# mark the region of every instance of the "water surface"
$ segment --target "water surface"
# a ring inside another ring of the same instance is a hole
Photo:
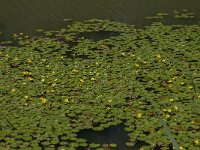
[[[178,24],[189,23],[187,24],[196,23],[200,18],[200,10],[199,8],[200,4],[199,0],[138,0],[100,0],[96,1],[92,0],[52,0],[14,0],[0,0],[0,30],[3,34],[0,36],[0,40],[9,39],[13,33],[17,33],[22,32],[32,36],[37,35],[36,29],[54,30],[66,27],[69,22],[64,22],[63,19],[68,18],[72,19],[75,21],[82,21],[88,19],[96,18],[101,19],[106,19],[123,22],[136,25],[136,27],[142,27],[151,23],[151,20],[144,19],[146,16],[150,16],[154,15],[159,12],[165,12],[171,14],[173,10],[179,10],[186,9],[197,14],[195,20],[178,20],[172,17],[167,17],[164,21],[164,23],[169,24]]]

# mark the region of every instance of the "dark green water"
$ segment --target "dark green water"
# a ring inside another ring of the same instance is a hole
[[[78,137],[87,139],[87,142],[88,144],[93,143],[97,143],[102,145],[106,143],[106,144],[110,144],[113,143],[117,144],[117,147],[113,148],[113,150],[137,150],[141,148],[143,146],[148,144],[144,142],[137,141],[134,146],[126,146],[126,142],[130,142],[129,140],[128,133],[124,131],[124,127],[126,127],[122,124],[120,124],[116,126],[112,126],[99,132],[96,132],[92,130],[84,130],[79,133]],[[86,150],[86,148],[80,148],[77,150]],[[93,150],[92,148],[91,150]]]
[[[35,31],[37,29],[51,30],[55,30],[60,28],[64,28],[69,22],[64,22],[63,19],[68,18],[72,19],[76,21],[80,21],[93,18],[104,19],[108,19],[127,23],[136,25],[136,27],[142,27],[151,23],[153,21],[145,19],[146,16],[152,16],[159,12],[165,12],[171,15],[173,10],[178,10],[187,9],[191,12],[196,13],[194,20],[178,20],[172,17],[167,17],[162,21],[166,24],[183,24],[185,23],[190,24],[197,23],[200,19],[200,10],[199,8],[200,4],[200,0],[96,0],[98,1],[90,0],[55,0],[17,0],[0,0],[0,31],[3,34],[0,36],[0,40],[10,39],[12,34],[22,32],[32,36],[37,35]]]

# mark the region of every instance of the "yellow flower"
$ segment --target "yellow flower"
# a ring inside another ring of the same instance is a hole
[[[25,71],[24,70],[23,75],[31,75],[31,73],[27,71]]]
[[[42,103],[46,103],[47,101],[47,99],[43,97],[40,97],[40,99]]]
[[[159,53],[156,57],[160,59],[161,57]]]
[[[175,101],[173,99],[169,99],[170,103],[171,102]]]
[[[109,101],[108,99],[108,102],[112,102],[111,98]]]
[[[171,116],[168,114],[167,113],[165,117],[168,118]]]
[[[30,81],[32,81],[34,79],[31,77],[26,78]]]
[[[106,109],[106,110],[110,110],[112,108],[109,107],[107,108]]]
[[[135,57],[135,55],[133,54],[130,55],[133,57]]]
[[[52,86],[55,86],[56,84],[57,83],[52,83]]]
[[[163,108],[163,112],[166,112],[168,110],[164,109]]]
[[[188,86],[189,90],[190,89],[194,88],[192,86]]]
[[[52,71],[51,75],[55,75],[57,73],[54,71]]]
[[[168,87],[171,88],[172,86],[172,84],[169,84]]]
[[[139,64],[135,64],[136,68],[137,67],[141,66]]]
[[[69,103],[69,100],[67,99],[62,100],[66,103]]]
[[[14,88],[15,89],[11,89],[11,92],[16,92],[16,89]]]
[[[173,107],[175,108],[173,109],[178,110],[178,107],[176,106]]]
[[[141,113],[137,113],[136,115],[136,119],[137,117],[138,119],[142,117],[142,114]]]
[[[92,77],[91,80],[92,81],[96,80],[96,79]]]
[[[24,96],[25,99],[28,99],[30,97],[28,96]]]
[[[19,59],[17,58],[16,56],[14,59],[15,61]]]
[[[166,82],[171,83],[172,83],[172,80],[169,80]]]
[[[20,34],[19,32],[19,35],[23,35],[22,31]]]
[[[173,80],[177,79],[177,76],[175,76],[171,79]]]
[[[197,139],[195,139],[194,142],[197,146],[199,144],[199,140]]]
[[[74,69],[73,68],[72,72],[78,72],[78,70]]]
[[[171,109],[167,109],[167,110],[170,114],[172,111]]]
[[[83,79],[79,79],[79,81],[83,83],[85,81]]]
[[[29,63],[32,63],[32,60],[31,59],[27,59],[28,64]]]

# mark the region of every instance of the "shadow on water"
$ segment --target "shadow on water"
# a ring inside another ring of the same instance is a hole
[[[103,145],[105,144],[109,144],[113,143],[117,144],[117,147],[115,148],[111,148],[114,150],[137,150],[143,146],[145,145],[149,145],[146,143],[141,141],[135,142],[135,145],[133,146],[128,146],[127,147],[126,142],[130,142],[129,141],[128,133],[124,131],[124,127],[126,127],[122,124],[120,124],[116,126],[112,126],[103,130],[104,131],[94,131],[91,129],[83,130],[78,133],[78,137],[86,139],[88,144],[94,143]],[[80,148],[77,150],[94,150],[91,148]]]
[[[95,31],[91,32],[86,32],[77,34],[75,38],[72,40],[74,41],[66,42],[66,40],[61,39],[61,41],[62,41],[67,44],[68,44],[70,48],[71,48],[77,45],[78,44],[78,40],[82,39],[82,38],[91,40],[96,42],[97,41],[107,39],[113,37],[119,36],[120,34],[119,32],[107,31]]]
[[[105,31],[97,31],[95,32],[88,32],[82,33],[78,36],[81,37],[83,37],[87,39],[91,39],[95,41],[106,39],[112,37],[118,36],[121,34],[117,32]]]

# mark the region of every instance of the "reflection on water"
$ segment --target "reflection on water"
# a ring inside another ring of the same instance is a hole
[[[141,27],[152,22],[149,20],[145,19],[146,16],[150,16],[154,15],[158,12],[172,13],[173,10],[179,10],[186,9],[197,14],[200,14],[200,10],[199,8],[200,4],[199,0],[159,0],[100,0],[102,1],[86,0],[82,1],[78,0],[41,0],[43,1],[37,0],[1,0],[0,3],[0,32],[3,32],[3,35],[0,40],[4,39],[9,38],[12,33],[16,33],[23,32],[33,36],[36,35],[35,30],[41,28],[45,30],[53,30],[66,27],[67,23],[62,21],[65,18],[70,18],[74,20],[79,21],[95,18],[102,19],[108,19],[127,23],[136,25],[136,27]],[[179,20],[172,18],[166,18],[165,23],[169,24],[178,23],[183,23],[184,21]],[[200,15],[198,15],[196,19],[200,19]],[[187,23],[192,23],[192,21],[188,21]]]
[[[122,124],[120,124],[116,126],[112,126],[102,131],[84,130],[80,131],[78,135],[79,138],[84,138],[86,139],[88,144],[92,143],[101,144],[101,145],[105,144],[109,144],[113,143],[117,144],[117,147],[113,149],[115,150],[137,150],[141,147],[147,143],[141,142],[136,142],[135,146],[134,147],[130,147],[126,146],[126,142],[130,142],[129,141],[128,133],[124,131],[124,125]],[[84,150],[84,148],[80,148],[80,150]]]

